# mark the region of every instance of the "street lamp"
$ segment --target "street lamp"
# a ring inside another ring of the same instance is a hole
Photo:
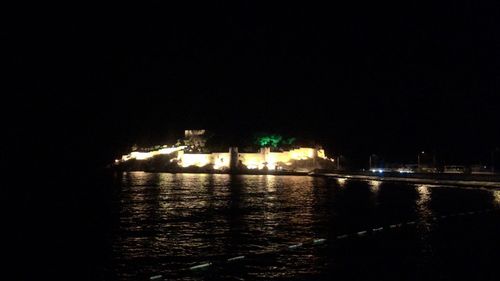
[[[373,162],[372,157],[374,157],[376,161],[377,156],[375,154],[371,154],[369,157],[369,168],[370,172],[372,170]]]
[[[343,160],[345,159],[343,155],[339,155],[338,157],[337,155],[337,170],[340,170],[341,168],[341,162],[340,164],[341,159]]]
[[[426,153],[423,151],[417,155],[417,169],[420,173],[421,168],[420,167],[421,160],[420,156]]]

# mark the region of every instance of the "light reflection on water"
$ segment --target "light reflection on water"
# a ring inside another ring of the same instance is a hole
[[[433,252],[433,248],[429,242],[430,237],[430,233],[434,224],[433,218],[434,215],[430,204],[432,197],[432,189],[427,185],[417,185],[416,189],[418,193],[418,198],[416,202],[416,208],[419,218],[419,236],[421,243],[422,250],[422,254],[425,258],[419,261],[419,266],[423,267],[428,266],[428,261],[432,259]]]
[[[500,190],[496,190],[491,192],[493,192],[493,194],[494,200],[497,206],[500,206]]]
[[[416,202],[418,212],[420,217],[423,221],[428,222],[429,220],[433,215],[432,209],[430,208],[429,204],[430,204],[432,192],[430,187],[426,185],[417,185],[416,187],[418,194],[418,198]]]
[[[331,238],[339,234],[350,233],[386,224],[418,219],[422,228],[420,239],[424,243],[428,243],[428,236],[433,224],[432,218],[435,214],[432,203],[435,190],[431,186],[387,183],[379,181],[352,181],[301,176],[178,174],[133,172],[121,174],[118,181],[121,191],[116,201],[116,227],[112,235],[114,260],[111,270],[115,279],[132,280],[147,276],[161,268],[163,273],[175,276],[181,268],[186,268],[196,263],[222,256],[231,256],[258,251],[263,248],[272,249],[318,237]],[[277,256],[270,271],[267,264],[246,269],[249,275],[265,279],[280,278],[291,278],[304,273],[313,274],[324,270],[318,260],[324,259],[324,254],[295,252],[291,254]],[[440,208],[444,209],[459,204],[465,209],[470,205],[466,192],[452,189],[435,189],[441,193],[454,194],[453,200],[446,200],[447,196],[441,196]],[[490,204],[492,199],[486,195],[479,195],[485,201],[481,204]],[[494,202],[500,205],[500,192],[494,192]]]
[[[380,188],[380,186],[382,182],[377,180],[372,180],[368,182],[370,187],[370,189],[373,193],[377,194]]]
[[[345,178],[337,178],[337,181],[339,185],[340,186],[342,187],[346,185],[347,179]]]

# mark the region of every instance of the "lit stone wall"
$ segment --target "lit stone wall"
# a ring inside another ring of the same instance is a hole
[[[263,154],[259,152],[260,153],[239,153],[238,156],[239,161],[249,169],[261,169],[265,166],[263,164],[265,161],[264,156]]]
[[[201,136],[205,134],[205,130],[185,130],[185,135],[186,139],[188,137],[198,136]]]
[[[249,169],[262,169],[266,167],[270,170],[274,170],[278,167],[282,167],[292,165],[293,161],[313,159],[316,157],[327,159],[323,149],[317,150],[313,148],[300,148],[289,151],[277,152],[270,152],[270,148],[263,148],[260,152],[254,153],[238,153],[238,160]],[[195,166],[202,167],[211,164],[218,170],[228,169],[230,166],[230,153],[193,154],[182,152],[184,151],[179,151],[178,157],[179,163],[183,167]]]
[[[131,154],[123,155],[121,159],[122,160],[116,160],[115,162],[123,161],[127,161],[132,159],[141,160],[149,159],[150,158],[159,155],[166,155],[179,151],[183,150],[186,146],[177,146],[175,147],[165,147],[158,150],[151,151],[147,152],[142,152],[136,151],[129,153]]]
[[[266,154],[266,160],[268,169],[273,170],[275,170],[277,166],[290,165],[291,163],[290,154],[287,150],[286,152],[271,152]]]
[[[212,154],[197,154],[179,153],[180,157],[180,164],[182,167],[186,167],[193,166],[201,167],[205,166],[209,164],[213,164],[212,158]]]
[[[315,150],[312,148],[297,148],[299,149],[294,149],[289,152],[290,154],[290,159],[293,160],[303,160],[310,159],[314,158]]]
[[[212,153],[212,159],[214,167],[214,169],[219,170],[229,169],[230,167],[230,153]]]
[[[147,159],[153,156],[153,153],[151,152],[131,152],[130,157],[130,158],[134,158],[138,160],[142,160]]]
[[[317,157],[320,158],[327,159],[325,152],[323,149],[319,149],[318,151],[317,149]]]

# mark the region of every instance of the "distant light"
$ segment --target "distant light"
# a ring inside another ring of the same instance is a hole
[[[413,172],[409,169],[398,169],[398,172],[401,173],[411,173]]]

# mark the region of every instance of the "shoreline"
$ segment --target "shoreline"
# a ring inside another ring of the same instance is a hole
[[[116,172],[134,172],[161,173],[180,174],[184,173],[189,174],[217,174],[240,175],[279,175],[302,176],[339,178],[357,180],[371,180],[420,184],[444,185],[477,187],[492,188],[500,188],[500,175],[482,175],[460,174],[433,174],[419,173],[411,174],[385,173],[381,174],[368,172],[349,172],[345,171],[341,172],[337,171],[305,172],[281,171],[236,171],[232,172],[226,171],[188,170],[180,171],[133,170],[128,171],[124,170],[119,170]]]
[[[399,176],[396,174],[391,174],[383,175],[385,174],[351,173],[326,172],[322,173],[311,173],[310,176],[319,177],[328,177],[348,179],[359,180],[371,180],[419,184],[445,185],[458,186],[480,187],[492,189],[493,188],[500,188],[500,178],[497,176],[468,175],[456,174],[451,175],[447,174],[407,174],[403,176]]]
[[[310,172],[304,172],[282,171],[270,171],[266,172],[260,171],[236,171],[232,172],[226,171],[199,170],[170,171],[164,170],[114,170],[117,172],[126,173],[133,172],[156,173],[182,174],[216,174],[239,175],[284,175],[303,176],[307,176],[311,174]]]

